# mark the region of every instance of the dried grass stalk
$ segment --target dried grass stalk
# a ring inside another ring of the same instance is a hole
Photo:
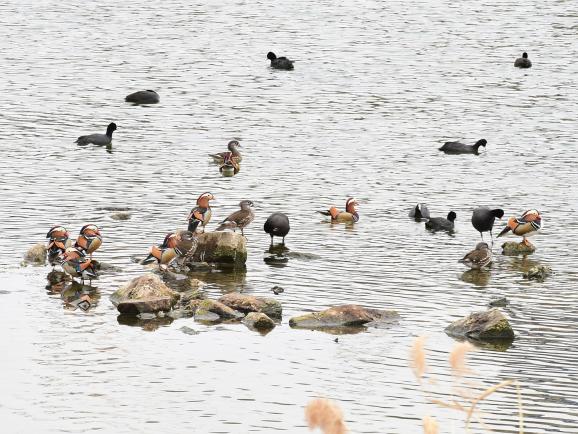
[[[467,362],[466,357],[468,353],[475,350],[475,347],[471,343],[467,342],[457,343],[454,346],[454,347],[449,356],[449,360],[453,375],[458,377],[462,377],[466,374],[471,372],[467,366]]]
[[[436,419],[432,417],[426,415],[423,419],[424,434],[438,434],[439,430],[439,425]]]
[[[422,378],[426,371],[427,371],[427,367],[425,353],[425,346],[426,336],[421,336],[416,338],[410,352],[410,361],[414,374],[419,382],[422,383]]]
[[[336,404],[329,400],[319,398],[311,401],[307,406],[305,410],[305,417],[310,429],[320,428],[324,434],[344,434],[347,432],[347,428],[343,420],[343,416],[341,411]]]
[[[489,396],[491,394],[504,387],[508,386],[513,383],[513,380],[506,380],[485,390],[482,394],[472,401],[472,404],[468,412],[466,423],[466,431],[469,427],[470,421],[473,414],[478,403]]]

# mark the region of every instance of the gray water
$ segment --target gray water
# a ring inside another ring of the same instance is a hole
[[[441,398],[448,399],[451,386],[447,356],[455,342],[442,332],[447,323],[486,306],[491,299],[506,296],[511,303],[505,308],[518,337],[506,351],[483,348],[470,355],[470,365],[483,388],[511,378],[521,383],[526,433],[578,432],[578,351],[575,346],[577,265],[576,116],[577,12],[573,1],[523,2],[304,2],[77,1],[9,0],[0,4],[1,99],[0,270],[0,415],[4,432],[34,432],[307,433],[302,409],[314,396],[336,400],[352,433],[420,433],[422,416],[437,416],[443,432],[463,432],[464,415],[429,404],[408,366],[408,351],[417,336],[428,334],[428,362]],[[284,322],[264,337],[239,325],[202,326],[191,318],[132,326],[120,324],[108,295],[144,270],[132,261],[178,226],[182,227],[196,197],[205,190],[216,195],[210,229],[246,198],[256,202],[257,219],[247,230],[249,256],[246,273],[201,275],[211,297],[233,290],[270,297],[272,285],[283,285]],[[105,242],[95,257],[120,269],[103,273],[96,286],[100,300],[87,312],[66,310],[60,296],[45,293],[47,267],[20,267],[22,255],[30,245],[42,241],[51,225],[62,224],[75,234],[87,221],[101,226]],[[496,243],[493,269],[472,283],[457,262],[480,238],[469,222],[472,208],[480,204],[505,208],[507,217],[535,207],[543,213],[544,229],[532,240],[538,251],[525,260],[501,256]],[[288,319],[295,314],[345,303],[398,310],[400,325],[341,336],[289,329]],[[305,257],[292,258],[286,267],[271,267],[262,260],[270,242],[261,225],[271,211],[286,211],[293,223],[287,247]],[[498,432],[517,433],[516,391],[511,387],[483,402],[484,421]],[[406,217],[409,207],[424,200],[436,216],[457,211],[456,235],[432,234]],[[245,158],[239,175],[223,179],[206,154],[222,151],[232,137],[243,143]],[[329,224],[314,211],[343,205],[348,196],[359,198],[361,219],[353,228]],[[474,142],[483,136],[489,144],[481,156],[446,156],[436,150],[447,139]],[[73,144],[78,135],[103,132],[111,120],[118,124],[112,151]],[[139,89],[157,89],[162,103],[142,108],[124,103],[124,96]],[[555,273],[543,283],[524,281],[521,272],[534,263],[551,266]],[[270,50],[297,60],[293,72],[270,70],[265,55]],[[114,221],[106,207],[130,207],[132,220]],[[512,62],[526,50],[535,65],[529,70],[515,70]]]

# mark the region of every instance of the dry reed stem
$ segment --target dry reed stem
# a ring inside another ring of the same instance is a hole
[[[336,404],[329,400],[320,398],[310,401],[305,410],[305,417],[310,429],[320,428],[324,434],[343,434],[347,433],[347,428],[343,420],[343,416],[341,411]]]
[[[502,388],[507,386],[513,383],[513,380],[506,380],[485,390],[482,394],[472,401],[472,404],[468,412],[466,423],[466,431],[469,427],[470,421],[475,408],[479,402],[486,398],[491,394]]]
[[[426,415],[423,419],[424,434],[438,434],[439,430],[439,425],[436,419],[432,417]]]
[[[414,343],[410,352],[410,356],[411,366],[415,375],[417,379],[420,384],[422,383],[422,378],[427,369],[425,354],[425,342],[427,337],[425,335],[419,337],[415,339]]]
[[[521,390],[518,382],[516,382],[516,386],[518,398],[519,418],[519,434],[524,434],[524,423],[523,410],[522,401]]]
[[[475,350],[475,347],[471,343],[467,342],[457,343],[454,346],[454,347],[449,356],[449,360],[453,375],[459,377],[463,377],[465,374],[473,372],[467,367],[467,362],[466,357],[468,353]]]

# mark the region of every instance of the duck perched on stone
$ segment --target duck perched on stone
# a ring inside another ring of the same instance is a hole
[[[336,207],[332,207],[326,211],[317,211],[320,213],[327,216],[331,216],[331,221],[339,223],[353,223],[358,222],[360,217],[357,210],[358,203],[356,199],[352,198],[348,198],[345,205],[345,211],[339,211]]]
[[[421,203],[417,203],[416,206],[409,211],[409,217],[414,219],[415,221],[419,221],[426,220],[430,218],[430,214],[429,210],[426,205],[427,204]]]
[[[75,247],[79,249],[90,256],[90,259],[92,259],[92,253],[100,247],[102,243],[102,238],[99,227],[93,224],[87,224],[81,228],[80,232],[75,244]]]
[[[447,216],[447,218],[439,217],[435,217],[431,218],[425,223],[425,227],[430,230],[435,231],[445,231],[452,232],[454,229],[454,222],[457,217],[456,212],[450,211]]]
[[[471,220],[472,224],[476,230],[480,232],[483,242],[483,232],[490,232],[491,239],[493,245],[493,236],[492,231],[494,223],[496,218],[501,219],[505,212],[501,209],[493,209],[492,211],[489,207],[482,206],[474,209]]]
[[[520,68],[528,68],[532,67],[532,64],[528,57],[528,53],[524,52],[521,58],[517,58],[515,61],[514,66]]]
[[[107,129],[105,134],[93,134],[84,136],[80,136],[75,143],[82,146],[83,145],[93,144],[99,146],[110,146],[112,143],[112,136],[113,132],[117,129],[117,125],[113,122],[108,125]]]
[[[200,231],[201,228],[203,233],[206,226],[209,222],[212,216],[212,212],[209,201],[214,200],[214,196],[210,192],[205,192],[198,197],[196,203],[196,207],[192,209],[187,219],[189,223],[188,226],[188,231],[195,232]]]
[[[168,266],[175,258],[185,253],[179,249],[177,235],[171,232],[166,235],[161,245],[151,247],[149,255],[140,264],[147,264],[157,262],[161,268]]]
[[[466,265],[472,269],[480,269],[488,265],[492,262],[492,254],[487,243],[481,242],[476,245],[476,248],[468,253],[461,259],[457,261]]]
[[[446,142],[439,150],[447,154],[479,154],[479,149],[481,146],[486,147],[487,143],[486,139],[480,139],[473,145],[468,145],[458,142]]]
[[[293,70],[294,68],[293,63],[295,62],[290,60],[285,57],[278,57],[272,52],[268,52],[267,57],[270,61],[271,62],[270,66],[275,69],[288,70]]]
[[[136,104],[157,104],[160,100],[158,93],[153,90],[144,90],[142,91],[138,91],[131,94],[125,97],[125,102],[130,102]]]
[[[47,252],[48,260],[49,264],[53,267],[61,262],[60,260],[62,256],[65,252],[68,247],[71,247],[72,242],[69,238],[69,234],[65,228],[61,226],[53,226],[48,232],[46,236],[49,240],[47,246]]]
[[[242,156],[238,149],[242,147],[237,140],[232,140],[227,144],[228,151],[214,154],[210,154],[216,164],[223,165],[227,157],[231,159],[234,158],[237,163],[240,163],[242,160]]]
[[[289,219],[287,215],[279,212],[275,212],[269,216],[264,225],[264,231],[270,235],[271,239],[271,246],[273,243],[274,236],[282,237],[282,244],[285,244],[285,236],[289,233],[290,229]]]
[[[255,216],[254,205],[252,201],[248,200],[244,200],[239,203],[240,210],[235,212],[230,215],[220,223],[220,226],[215,230],[217,231],[230,230],[237,231],[235,230],[240,227],[242,235],[244,235],[243,229],[253,221]]]
[[[99,279],[93,261],[85,256],[85,254],[79,249],[75,247],[68,247],[62,257],[62,267],[65,272],[73,278],[80,278],[84,282],[87,278],[89,281]]]
[[[542,227],[542,218],[538,210],[534,209],[525,211],[519,218],[511,217],[508,222],[505,228],[498,234],[498,238],[505,235],[510,231],[515,235],[523,237],[522,243],[528,246],[533,246],[527,239],[527,237],[535,235]]]

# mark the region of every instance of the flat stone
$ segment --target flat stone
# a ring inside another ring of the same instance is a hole
[[[508,320],[502,312],[497,308],[493,308],[482,312],[475,312],[464,318],[453,322],[445,330],[446,334],[452,337],[457,338],[471,339],[484,341],[491,340],[514,340],[514,332]]]
[[[131,213],[124,211],[119,211],[112,214],[111,213],[111,218],[114,220],[120,221],[129,220],[131,217]]]
[[[502,244],[502,254],[508,256],[526,255],[533,254],[536,250],[535,246],[531,245],[529,246],[523,243],[514,242],[506,242]]]
[[[116,306],[118,310],[121,314],[133,315],[144,314],[150,314],[162,311],[167,311],[171,310],[173,303],[171,298],[167,297],[163,297],[161,298],[153,298],[138,300],[126,300],[119,302]]]
[[[351,327],[362,326],[371,323],[377,324],[384,323],[388,323],[399,320],[399,314],[393,310],[386,310],[370,309],[357,305],[343,305],[332,307],[323,311],[311,313],[291,318],[288,324],[292,327],[299,328],[317,329],[341,327]]]
[[[218,301],[207,299],[203,300],[194,300],[190,303],[190,307],[195,311],[195,319],[198,316],[202,316],[208,313],[212,313],[218,315],[220,319],[241,319],[243,316],[243,314]]]
[[[266,314],[257,312],[249,312],[246,316],[242,321],[248,327],[252,329],[259,330],[269,330],[275,327],[275,322],[269,317]]]
[[[233,309],[246,314],[253,312],[263,313],[271,318],[278,319],[282,318],[282,304],[273,298],[263,297],[257,297],[233,292],[220,297],[219,301]]]
[[[128,284],[114,292],[109,298],[121,313],[129,314],[146,312],[167,311],[171,309],[177,302],[180,298],[180,294],[167,287],[157,275],[152,273],[149,273],[131,280]]]
[[[198,235],[198,244],[194,255],[191,260],[193,263],[204,262],[233,267],[244,267],[247,259],[246,238],[239,233],[229,232],[209,232]]]

